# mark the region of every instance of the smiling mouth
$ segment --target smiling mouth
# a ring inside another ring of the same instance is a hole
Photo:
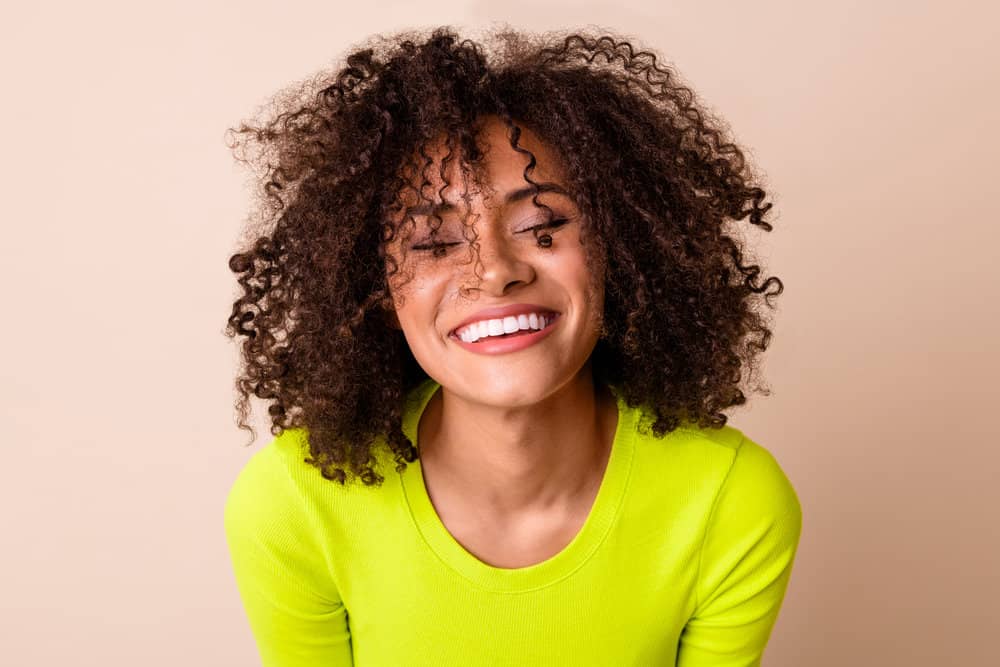
[[[503,339],[535,334],[545,330],[549,328],[561,317],[561,313],[554,311],[546,311],[545,314],[548,319],[546,326],[540,329],[520,329],[515,332],[496,335],[492,335],[479,338],[476,342]],[[449,338],[462,341],[456,332],[463,327],[461,327],[449,333]]]

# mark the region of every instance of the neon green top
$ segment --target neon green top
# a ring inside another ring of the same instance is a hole
[[[251,457],[229,491],[223,517],[237,585],[264,667],[441,667],[522,666],[625,667],[629,666],[730,667],[759,665],[788,584],[801,531],[801,508],[795,491],[773,456],[730,425],[720,429],[679,428],[660,439],[636,430],[646,413],[627,406],[615,390],[620,415],[607,467],[589,516],[576,537],[559,553],[540,563],[517,569],[496,568],[479,560],[455,541],[438,516],[425,489],[419,459],[399,474],[388,464],[382,487],[339,486],[304,461],[304,429],[288,429]],[[438,384],[429,378],[407,397],[402,429],[418,448],[415,426]]]

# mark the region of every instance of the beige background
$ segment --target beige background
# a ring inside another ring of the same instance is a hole
[[[729,123],[765,173],[776,205],[775,232],[756,236],[764,265],[786,283],[765,375],[774,392],[731,414],[732,422],[774,453],[797,489],[804,509],[804,530],[796,568],[765,658],[765,666],[995,665],[999,613],[1000,446],[992,423],[998,400],[998,84],[997,11],[984,2],[720,2],[655,0],[595,4],[515,2],[334,3],[78,3],[2,10],[3,156],[3,352],[0,403],[5,433],[0,481],[0,660],[7,665],[253,665],[258,659],[230,569],[222,527],[224,496],[241,465],[268,439],[261,402],[254,405],[261,440],[246,450],[232,412],[236,348],[221,333],[236,287],[226,264],[249,206],[247,177],[224,146],[224,132],[289,83],[323,68],[368,34],[447,23],[472,29],[498,19],[535,29],[594,24],[636,36],[662,53]]]

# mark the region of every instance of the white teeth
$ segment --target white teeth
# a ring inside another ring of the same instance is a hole
[[[467,326],[455,333],[462,341],[470,343],[489,336],[497,336],[514,333],[520,330],[538,330],[543,329],[553,320],[554,316],[546,317],[535,313],[515,315],[499,319],[482,320]]]

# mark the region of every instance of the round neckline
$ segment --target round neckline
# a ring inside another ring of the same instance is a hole
[[[448,531],[430,500],[424,480],[420,458],[409,464],[401,474],[404,496],[412,521],[425,543],[446,566],[481,588],[499,592],[522,592],[550,585],[570,575],[585,564],[607,536],[620,508],[632,464],[635,444],[633,435],[636,425],[636,411],[628,407],[614,387],[609,387],[615,398],[618,409],[618,417],[610,453],[599,489],[584,524],[569,544],[556,554],[541,562],[521,568],[501,568],[485,563],[464,548]],[[402,427],[404,434],[419,448],[417,428],[421,417],[429,402],[441,385],[429,377],[414,389],[407,398]]]

